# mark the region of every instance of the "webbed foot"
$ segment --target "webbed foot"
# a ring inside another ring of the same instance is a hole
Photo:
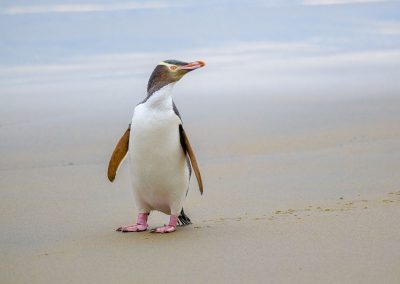
[[[125,232],[139,232],[146,231],[148,227],[147,221],[149,213],[139,213],[138,215],[137,222],[136,224],[125,226],[120,227],[116,229],[116,231]]]
[[[152,230],[151,229],[151,233],[170,233],[175,231],[176,229],[176,227],[175,226],[165,225],[166,226],[156,228]]]
[[[152,233],[170,233],[175,231],[177,226],[178,218],[176,215],[171,215],[170,217],[170,221],[168,225],[165,225],[161,227],[151,230]]]
[[[134,225],[123,226],[116,229],[116,231],[120,231],[125,233],[126,232],[139,232],[146,231],[148,227],[148,226],[146,223],[145,225],[141,224],[132,224]]]

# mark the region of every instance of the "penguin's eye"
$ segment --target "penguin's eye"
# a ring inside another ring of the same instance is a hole
[[[171,71],[175,71],[177,68],[177,66],[171,66],[169,67]]]

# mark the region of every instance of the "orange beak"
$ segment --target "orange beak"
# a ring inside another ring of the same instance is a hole
[[[180,69],[186,70],[190,70],[189,71],[197,69],[205,66],[205,62],[201,60],[197,61],[195,61],[188,64],[180,67]]]

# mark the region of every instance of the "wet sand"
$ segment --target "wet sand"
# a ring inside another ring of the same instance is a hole
[[[127,115],[122,109],[96,109],[78,113],[50,114],[24,121],[9,116],[0,128],[1,138],[0,223],[2,230],[0,237],[0,267],[1,283],[159,283],[205,283],[247,283],[397,283],[400,278],[400,174],[400,135],[398,99],[391,97],[367,100],[361,99],[334,104],[325,102],[271,101],[266,110],[254,111],[248,105],[238,117],[234,109],[220,113],[211,108],[206,118],[199,110],[189,108],[190,102],[181,98],[179,103],[186,127],[197,153],[205,184],[205,194],[201,197],[193,180],[185,208],[194,225],[181,228],[174,234],[156,235],[145,232],[137,234],[125,234],[114,232],[115,227],[133,222],[136,213],[132,200],[127,165],[122,168],[114,185],[106,180],[106,162],[115,142],[122,132]],[[151,228],[165,223],[168,217],[154,212],[150,218]],[[113,118],[100,116],[106,110]]]

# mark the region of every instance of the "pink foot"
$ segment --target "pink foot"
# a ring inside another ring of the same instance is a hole
[[[137,220],[137,223],[132,225],[120,227],[116,229],[116,231],[127,232],[141,232],[147,230],[148,226],[147,221],[149,213],[139,213]]]
[[[151,232],[154,233],[170,233],[175,231],[176,229],[178,217],[175,215],[171,215],[170,217],[170,221],[168,225],[165,225],[162,227],[157,228],[152,230]]]
[[[116,231],[127,232],[139,232],[146,231],[148,227],[148,225],[137,224],[133,224],[133,225],[119,227]]]
[[[154,229],[150,232],[155,233],[168,233],[173,232],[177,229],[176,228],[175,226],[165,225],[165,226]]]

